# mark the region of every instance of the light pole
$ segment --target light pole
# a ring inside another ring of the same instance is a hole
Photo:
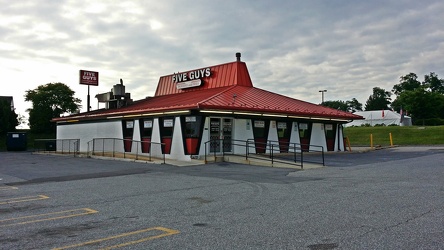
[[[321,91],[322,97],[322,104],[324,101],[324,93],[328,91],[324,89],[325,90],[319,90],[320,93]]]

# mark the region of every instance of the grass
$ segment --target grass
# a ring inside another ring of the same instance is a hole
[[[370,135],[373,135],[373,145],[390,146],[390,132],[393,140],[393,145],[444,145],[444,126],[388,126],[384,127],[380,127],[350,127],[344,128],[344,135],[349,138],[351,145],[356,146],[370,146]]]
[[[390,137],[389,135],[391,132],[394,145],[444,145],[444,126],[428,126],[424,127],[412,126],[387,126],[385,127],[350,127],[344,128],[344,135],[348,137],[352,146],[370,146],[370,136],[372,133],[373,139],[373,145],[390,146]],[[35,134],[31,133],[27,130],[21,130],[18,132],[27,132],[27,141],[28,149],[32,149],[34,146],[34,139],[55,139],[55,134]],[[0,135],[0,151],[6,151],[6,135]]]

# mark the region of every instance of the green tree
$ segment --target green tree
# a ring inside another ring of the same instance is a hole
[[[431,92],[435,92],[439,93],[444,94],[444,81],[443,79],[439,79],[437,75],[433,72],[432,71],[429,75],[425,75],[424,78],[423,85],[425,85]]]
[[[391,103],[391,97],[390,99],[391,94],[390,92],[378,87],[374,87],[373,90],[373,94],[369,96],[368,100],[366,101],[365,108],[366,111],[375,110],[382,110],[389,109],[388,105]]]
[[[328,107],[339,110],[346,111],[347,111],[348,107],[346,103],[346,102],[339,100],[335,101],[325,101],[322,103],[320,104],[323,106]]]
[[[402,93],[393,101],[392,106],[395,110],[400,111],[401,107],[404,112],[407,111],[412,118],[417,119],[444,118],[443,109],[444,111],[444,95],[440,94],[440,93],[428,91],[425,86],[414,89],[413,91],[405,91]]]
[[[361,103],[355,98],[351,99],[353,100],[346,101],[346,103],[348,107],[347,111],[352,112],[362,111],[362,103]]]
[[[392,108],[399,112],[402,108],[403,111],[408,111],[409,115],[415,120],[438,118],[444,119],[444,80],[439,78],[433,71],[429,75],[424,75],[424,81],[420,84],[415,75],[417,74],[411,73],[400,78],[400,84],[394,85],[393,91],[397,96],[395,100],[391,103]],[[405,84],[405,82],[410,82],[410,84]],[[404,88],[399,87],[404,85]],[[411,79],[408,81],[405,79]]]
[[[392,92],[396,95],[398,95],[402,93],[404,91],[412,91],[421,86],[421,83],[416,79],[418,78],[416,74],[414,73],[410,73],[408,74],[400,77],[400,83],[393,86]]]
[[[36,89],[26,91],[25,101],[32,101],[32,108],[28,109],[29,115],[29,125],[32,132],[55,132],[55,124],[51,122],[51,119],[58,117],[62,114],[69,112],[73,113],[81,107],[81,100],[74,97],[75,92],[66,85],[62,83],[50,83],[38,86]]]
[[[0,99],[0,134],[4,135],[8,132],[15,131],[17,126],[19,125],[18,119],[18,115],[16,114],[14,109],[12,108],[11,103],[4,99]]]
[[[362,104],[358,102],[356,98],[352,98],[354,99],[346,101],[345,102],[340,100],[332,101],[326,101],[320,104],[323,106],[332,108],[343,111],[350,112],[362,111]]]

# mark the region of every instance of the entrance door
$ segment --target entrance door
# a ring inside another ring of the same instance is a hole
[[[225,152],[232,152],[232,138],[233,118],[210,118],[210,152],[214,153],[214,152],[218,153]]]

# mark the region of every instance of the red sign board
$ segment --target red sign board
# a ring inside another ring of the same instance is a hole
[[[80,70],[79,77],[79,83],[82,84],[87,85],[91,85],[98,86],[99,78],[99,73],[97,72],[92,71]]]

